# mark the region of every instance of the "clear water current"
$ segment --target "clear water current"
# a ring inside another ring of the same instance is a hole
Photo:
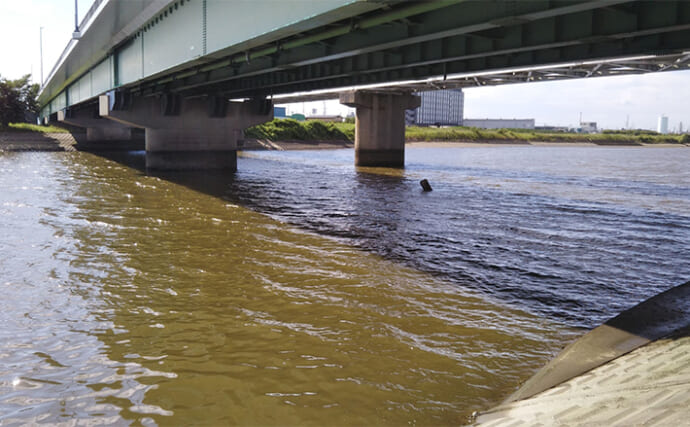
[[[648,297],[690,279],[690,148],[488,146],[484,147],[408,148],[406,169],[354,168],[352,150],[243,153],[237,174],[197,173],[146,174],[141,153],[0,153],[0,424],[285,425],[454,425],[466,423],[471,413],[497,404],[577,336]],[[418,181],[428,178],[435,191],[423,193]]]

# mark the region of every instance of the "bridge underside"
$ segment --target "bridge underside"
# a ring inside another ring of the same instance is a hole
[[[320,30],[285,39],[262,48],[237,54],[132,86],[132,92],[144,94],[171,92],[190,94],[210,91],[230,97],[252,97],[329,88],[376,84],[458,74],[625,57],[672,54],[690,51],[690,2],[684,1],[610,1],[462,1],[402,2],[391,6],[391,10],[372,14],[327,30]],[[687,63],[670,65],[678,69],[688,69]]]
[[[344,101],[358,107],[358,146],[376,150],[379,145],[402,147],[397,125],[385,131],[371,126],[379,120],[369,118],[374,103],[384,111],[378,115],[396,123],[405,112],[396,105],[413,106],[414,102],[405,99],[405,93],[430,86],[442,88],[690,69],[690,2],[682,0],[654,1],[611,0],[572,1],[564,0],[507,1],[503,0],[467,0],[350,2],[327,0],[340,7],[293,27],[289,26],[242,42],[216,46],[218,37],[232,39],[232,32],[247,18],[231,14],[232,8],[206,0],[151,1],[164,7],[137,27],[131,25],[118,32],[119,40],[102,56],[74,63],[68,58],[41,95],[44,116],[67,108],[96,103],[100,94],[113,91],[137,104],[155,101],[159,105],[169,99],[180,99],[185,106],[189,99],[264,99],[283,94],[352,87],[388,85],[392,82],[415,81],[386,89],[400,97],[398,103],[382,98],[380,87],[370,94],[354,95],[360,101],[373,96],[378,102],[354,102],[346,95]],[[95,21],[92,28],[98,34],[100,26],[108,27],[108,22]],[[277,15],[291,11],[268,10],[264,13]],[[374,137],[386,143],[363,142]],[[254,12],[260,8],[261,0],[255,1]],[[620,64],[610,58],[627,58]],[[392,164],[389,159],[379,163]]]

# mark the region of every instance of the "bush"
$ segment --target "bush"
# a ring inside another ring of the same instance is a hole
[[[245,136],[249,138],[266,139],[274,141],[304,140],[354,140],[354,126],[351,126],[352,130],[351,137],[340,128],[339,124],[314,121],[301,122],[291,119],[275,119],[275,120],[259,125],[250,128],[245,131]]]
[[[24,118],[25,112],[34,113],[38,113],[38,105],[36,99],[40,85],[29,83],[31,75],[26,75],[18,80],[8,80],[0,77],[0,127],[7,127],[9,123],[24,122]]]
[[[325,123],[317,121],[307,121],[304,126],[307,132],[312,140],[343,140],[347,139],[346,135],[342,132],[332,123]]]

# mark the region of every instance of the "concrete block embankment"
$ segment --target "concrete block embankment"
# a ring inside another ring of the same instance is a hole
[[[75,146],[78,142],[73,135],[69,133],[49,133],[27,132],[0,132],[0,151],[75,151]]]

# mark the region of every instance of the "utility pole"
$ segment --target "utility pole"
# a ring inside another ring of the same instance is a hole
[[[72,36],[73,39],[78,40],[80,39],[81,35],[79,28],[78,19],[78,0],[75,0],[75,29]]]
[[[40,27],[40,80],[40,85],[42,88],[44,79],[43,72],[43,59],[42,38],[42,31],[44,27]]]

